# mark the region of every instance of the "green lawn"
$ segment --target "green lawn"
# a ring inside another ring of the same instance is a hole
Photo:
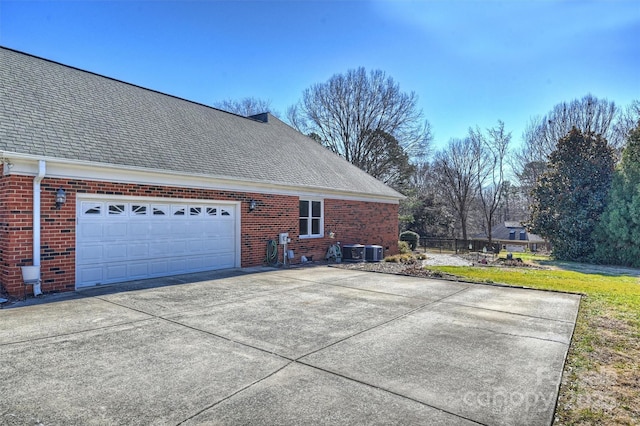
[[[619,273],[613,268],[585,267],[579,264],[554,262],[542,257],[537,258],[513,254],[528,263],[541,265],[550,269],[486,267],[428,267],[432,269],[454,275],[473,282],[497,283],[541,289],[579,293],[583,295],[577,322],[563,377],[555,424],[560,425],[640,425],[640,282],[638,270]]]

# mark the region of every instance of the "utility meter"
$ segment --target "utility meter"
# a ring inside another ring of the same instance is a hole
[[[287,233],[280,233],[279,236],[279,244],[283,245],[288,243],[289,241],[289,234]]]

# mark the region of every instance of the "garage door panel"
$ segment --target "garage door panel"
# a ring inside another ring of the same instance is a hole
[[[170,230],[171,228],[171,235],[176,236],[180,236],[185,235],[188,231],[188,225],[186,222],[182,221],[175,220],[171,225]]]
[[[221,223],[219,227],[218,228],[218,234],[224,236],[228,236],[233,235],[234,231],[233,227],[233,223],[225,222],[227,223]]]
[[[129,276],[129,272],[128,268],[126,264],[111,264],[105,266],[105,275],[106,281],[110,281],[121,280],[125,279]]]
[[[188,253],[187,243],[188,242],[184,240],[180,240],[178,241],[172,241],[167,243],[166,247],[167,251],[166,254],[182,255]]]
[[[130,258],[134,258],[149,257],[149,243],[130,243],[127,248],[127,253]]]
[[[220,223],[217,223],[215,229],[215,235],[217,238],[224,237],[229,237],[233,235],[234,234],[233,229],[228,229],[230,228],[228,223],[223,221],[220,221]]]
[[[81,246],[77,252],[77,257],[80,263],[90,263],[94,262],[99,261],[103,258],[103,245],[89,244]]]
[[[236,206],[207,206],[196,203],[145,203],[129,201],[96,201],[83,201],[78,213],[79,221],[77,227],[77,287],[191,272],[234,267],[236,263],[237,227],[235,216]]]
[[[215,256],[208,258],[209,262],[208,261],[207,267],[224,269],[222,268],[229,268],[233,267],[234,261],[234,255],[230,253],[225,254],[219,254]]]
[[[228,251],[228,242],[227,244],[219,239],[211,239],[203,243],[205,247],[205,251],[214,253],[218,253],[222,251]]]
[[[149,253],[150,257],[163,257],[180,254],[180,252],[173,248],[176,246],[171,240],[167,239],[163,239],[150,243],[149,248]]]
[[[186,259],[184,258],[172,258],[174,259],[169,259],[167,263],[170,270],[180,273],[179,272],[187,271],[186,263]]]
[[[88,285],[92,285],[103,281],[103,268],[100,266],[96,266],[92,267],[86,267],[80,270],[80,274],[79,278],[80,282],[87,283]]]
[[[193,256],[195,257],[190,257],[186,259],[186,268],[190,270],[199,270],[203,268],[204,266],[204,260],[202,256]]]
[[[90,222],[92,223],[82,223],[78,226],[77,233],[80,238],[101,238],[103,234],[103,227],[101,223],[96,223]]]
[[[129,224],[129,233],[132,237],[145,238],[148,236],[150,229],[149,223],[140,221],[136,221],[132,220]]]
[[[125,238],[128,234],[128,227],[126,222],[121,223],[107,223],[104,227],[104,237],[110,239],[120,239]]]
[[[203,235],[203,230],[201,226],[197,226],[191,225],[193,226],[188,226],[184,233],[184,235],[188,238],[197,238]]]
[[[134,279],[140,279],[148,277],[150,273],[149,270],[149,264],[146,260],[145,262],[136,262],[127,264],[127,280]]]
[[[125,260],[128,258],[127,245],[126,241],[119,243],[111,243],[105,244],[103,251],[104,260],[108,262]]]
[[[187,251],[190,253],[200,253],[205,251],[204,246],[205,242],[202,240],[191,240],[187,242],[186,241],[187,247]]]
[[[167,239],[172,236],[171,229],[171,225],[167,221],[161,220],[163,221],[150,221],[150,236],[157,237]]]
[[[163,260],[151,261],[149,264],[149,271],[151,275],[155,275],[157,276],[167,274],[169,271],[168,263],[165,259],[161,259]]]
[[[228,248],[233,242],[233,238],[230,237],[226,238],[222,238],[222,237],[216,240],[216,241],[218,245],[218,248]]]

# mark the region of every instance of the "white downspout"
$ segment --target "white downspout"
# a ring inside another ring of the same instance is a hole
[[[38,165],[38,173],[34,179],[33,184],[33,265],[39,267],[41,258],[40,254],[41,242],[41,182],[45,176],[46,170],[46,162],[43,160],[39,160]],[[37,281],[33,286],[34,296],[42,295],[40,275]]]

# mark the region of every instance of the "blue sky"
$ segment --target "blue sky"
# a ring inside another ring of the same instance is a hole
[[[288,106],[299,100],[305,88],[357,67],[383,70],[395,80],[403,91],[419,95],[419,106],[433,127],[436,148],[444,145],[451,137],[463,137],[470,126],[491,127],[501,118],[517,144],[530,117],[547,113],[558,102],[574,100],[590,93],[623,106],[640,97],[640,0],[550,1],[301,1],[96,1],[0,1],[0,45],[12,48],[135,84],[209,105],[227,98],[237,99],[249,96],[271,100],[273,108],[284,114]]]

